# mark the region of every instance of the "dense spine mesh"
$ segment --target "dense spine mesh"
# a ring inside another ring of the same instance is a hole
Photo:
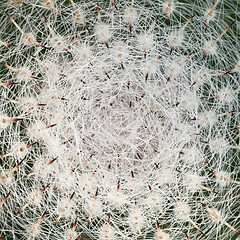
[[[47,0],[5,0],[1,2],[0,51],[1,62],[0,71],[0,231],[0,239],[44,239],[87,240],[180,239],[237,239],[240,230],[239,207],[240,180],[239,167],[239,94],[240,90],[239,81],[240,64],[239,57],[239,3],[235,1],[217,0],[180,1],[138,0],[127,1]]]

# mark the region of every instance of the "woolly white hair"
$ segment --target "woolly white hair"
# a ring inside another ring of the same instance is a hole
[[[236,239],[240,229],[239,208],[239,105],[239,34],[237,14],[240,6],[237,1],[228,2],[224,0],[175,1],[133,0],[126,1],[50,0],[4,0],[1,5],[0,50],[1,61],[0,80],[1,111],[0,116],[0,239],[42,239],[46,240],[75,239],[166,239]]]

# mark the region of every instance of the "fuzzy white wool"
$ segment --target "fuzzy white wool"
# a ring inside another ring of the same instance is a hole
[[[187,162],[188,163],[194,163],[192,164],[199,162],[200,162],[201,158],[201,154],[198,149],[195,148],[197,147],[192,147],[190,148],[183,148],[180,153],[180,158]]]
[[[88,199],[87,203],[85,205],[85,212],[89,215],[90,215],[91,218],[95,218],[97,216],[101,213],[103,209],[102,210],[102,205],[100,201],[98,199],[94,200],[96,199]]]
[[[136,234],[136,232],[140,234],[141,236],[141,230],[144,224],[144,217],[141,212],[141,211],[138,207],[134,207],[130,213],[129,214],[128,221],[130,226],[133,230]]]
[[[160,230],[159,232],[158,230],[155,236],[155,240],[170,240],[171,239],[169,234]]]
[[[209,145],[211,149],[214,153],[224,154],[228,150],[229,146],[228,142],[223,138],[216,138],[214,139],[213,139],[209,141]]]
[[[34,192],[33,192],[29,194],[28,199],[30,204],[34,204],[35,205],[40,206],[41,200],[41,193],[38,191]]]
[[[74,206],[75,204],[73,199],[70,200],[69,198],[64,198],[66,199],[63,199],[58,203],[56,212],[61,216],[64,217],[69,217],[73,214],[74,210]]]
[[[212,80],[211,79],[211,75],[208,71],[207,69],[201,69],[201,70],[196,72],[193,77],[193,85],[197,86],[198,87],[204,84],[204,82]]]
[[[55,35],[50,38],[50,42],[53,48],[54,46],[55,50],[59,52],[64,51],[65,48],[66,50],[66,45],[65,40],[62,36],[58,35]]]
[[[220,211],[214,208],[210,208],[206,209],[208,210],[210,217],[213,221],[219,223],[221,220],[222,222],[222,216]]]
[[[221,171],[216,173],[215,172],[216,182],[222,187],[223,187],[231,183],[230,176],[228,172]]]
[[[82,23],[80,24],[84,23],[85,18],[85,14],[84,14],[83,10],[82,10],[78,8],[79,9],[75,9],[73,12],[73,20],[77,23]]]
[[[22,39],[23,43],[27,45],[32,45],[36,43],[36,39],[34,35],[32,34],[34,33],[25,33],[24,35],[23,33]]]
[[[135,22],[138,16],[137,10],[136,9],[132,7],[127,7],[129,8],[126,8],[124,16],[124,20],[131,25],[133,25]]]
[[[233,94],[234,94],[233,90],[226,88],[224,88],[220,90],[217,94],[216,98],[220,101],[226,101],[228,103],[232,101],[234,97]]]
[[[40,231],[39,224],[37,223],[33,225],[28,228],[27,231],[29,235],[29,239],[34,238],[40,233]]]
[[[152,192],[154,193],[150,193],[147,199],[146,200],[148,205],[150,209],[155,211],[162,212],[162,208],[164,201],[163,195],[162,197],[159,193]]]
[[[216,42],[212,41],[207,41],[204,46],[204,54],[207,55],[212,55],[216,53],[217,49],[217,47]]]
[[[191,209],[189,205],[186,204],[181,202],[177,202],[174,211],[175,209],[175,213],[176,215],[179,219],[188,221],[190,216]]]
[[[179,60],[173,60],[173,61],[169,63],[168,61],[166,64],[166,71],[169,78],[171,78],[171,79],[176,77],[182,73],[184,66],[184,62],[183,64],[182,59],[177,59]]]
[[[215,112],[213,111],[205,111],[207,112],[203,112],[199,113],[199,114],[196,120],[197,120],[198,123],[203,127],[209,126],[213,126],[217,121],[217,116]]]
[[[176,31],[172,32],[169,38],[170,46],[172,47],[181,46],[183,42],[184,38],[183,31],[181,30]]]
[[[109,25],[101,23],[97,25],[95,29],[96,33],[97,36],[99,41],[101,42],[105,42],[106,43],[111,36],[111,33]]]
[[[208,22],[214,20],[214,19],[216,15],[216,11],[212,8],[208,9],[207,9],[205,13],[205,17]]]
[[[175,5],[174,0],[169,0],[165,2],[164,2],[162,6],[163,8],[163,12],[167,14],[171,14],[174,10],[175,9]]]
[[[18,143],[14,143],[11,150],[10,151],[14,157],[15,157],[19,159],[23,159],[25,157],[29,150],[27,145],[25,143],[17,142]]]
[[[54,164],[49,165],[49,162],[53,160],[54,159],[46,159],[46,157],[41,157],[43,158],[39,158],[35,163],[33,167],[34,171],[32,173],[37,179],[40,178],[44,179],[44,178],[48,177],[48,175],[56,171],[57,173],[57,170],[54,165]]]
[[[7,115],[0,115],[0,129],[4,129],[8,127],[10,124],[9,120],[8,122],[9,118]]]
[[[106,225],[101,228],[100,228],[99,232],[99,236],[98,240],[105,240],[114,239],[115,235],[114,229],[110,226],[109,225],[108,223],[107,225]]]
[[[144,33],[138,36],[139,46],[140,49],[145,52],[150,51],[153,46],[153,35],[150,33]]]
[[[26,97],[28,96],[21,98],[19,100],[19,107],[25,112],[26,112],[29,111],[27,112],[33,111],[38,109],[37,103],[37,99],[36,99],[32,97]]]
[[[7,170],[2,170],[1,172],[0,179],[2,184],[5,185],[10,185],[14,179],[14,178],[11,172]]]
[[[30,77],[32,74],[30,68],[27,66],[23,66],[19,67],[19,68],[15,70],[16,77],[19,82],[26,81],[30,81]]]
[[[185,187],[191,191],[198,191],[196,190],[200,189],[202,183],[204,179],[203,177],[199,176],[195,175],[197,174],[187,173],[188,174],[183,174],[183,178],[184,184],[187,186]]]
[[[76,239],[78,235],[76,231],[74,231],[71,229],[69,230],[65,233],[64,239],[69,240],[75,240]]]

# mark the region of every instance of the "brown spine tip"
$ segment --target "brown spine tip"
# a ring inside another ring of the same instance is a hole
[[[56,126],[58,124],[52,124],[47,127],[50,128]]]
[[[91,222],[91,216],[89,216],[88,221],[88,228]]]
[[[46,189],[50,184],[48,184],[40,190],[41,193],[45,191]]]
[[[97,3],[97,9],[98,13],[100,13],[100,9],[98,1]]]
[[[38,106],[46,106],[48,104],[35,104]]]
[[[4,11],[7,16],[8,16],[11,21],[12,19],[12,17],[5,11]]]
[[[170,18],[170,14],[168,14],[168,17],[167,15],[169,25],[170,25],[171,19]]]
[[[16,46],[13,44],[7,43],[7,46]]]
[[[185,233],[187,239],[190,240],[189,236]]]
[[[144,56],[145,60],[147,55],[146,50],[144,50]]]
[[[41,221],[43,219],[47,211],[48,210],[45,210],[41,217]]]
[[[147,73],[145,77],[145,81],[147,81],[149,74]]]
[[[132,170],[131,173],[132,179],[134,179],[134,172]]]
[[[207,30],[209,25],[210,24],[206,23],[205,28],[205,33]]]
[[[132,23],[129,23],[129,28],[131,34],[132,32]]]
[[[21,165],[24,160],[23,158],[15,167],[16,168],[17,168]]]
[[[7,86],[16,85],[18,83],[0,83],[0,86]]]
[[[208,54],[205,50],[202,60],[204,60]]]
[[[229,26],[228,28],[231,28],[232,26],[236,21],[235,19]]]
[[[117,11],[118,9],[114,0],[111,0],[112,3],[116,9]]]
[[[201,202],[200,202],[204,208],[208,209],[207,205]]]
[[[70,199],[71,201],[74,196],[75,194],[75,190],[70,197]]]
[[[51,164],[59,158],[57,157],[55,158],[49,162],[48,163],[47,165],[50,165]]]
[[[39,46],[45,49],[49,49],[51,48],[44,46],[46,45],[40,44],[39,45]]]
[[[120,186],[120,179],[118,182],[117,188],[117,192],[119,192]]]
[[[240,234],[237,230],[234,230],[239,236]]]
[[[83,24],[84,28],[89,32],[90,32],[89,28],[85,25],[87,24]]]
[[[179,103],[176,103],[175,107],[176,105],[176,107],[179,106],[180,102],[177,102]]]
[[[109,225],[110,221],[110,215],[109,213],[107,224]]]
[[[95,200],[97,198],[98,194],[98,187],[95,194]]]
[[[109,46],[107,41],[106,40],[104,41],[107,48],[109,49]]]
[[[73,225],[74,230],[75,229],[77,224],[77,219],[76,219]]]
[[[9,192],[4,199],[5,200],[8,198],[11,192]]]
[[[197,82],[198,81],[194,81],[190,87],[194,86]]]
[[[232,70],[230,70],[226,72],[225,71],[224,75],[227,75],[232,73]]]

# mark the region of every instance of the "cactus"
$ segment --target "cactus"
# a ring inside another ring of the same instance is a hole
[[[240,68],[239,55],[238,2],[221,0],[209,1],[169,0],[165,2],[153,0],[126,1],[48,0],[4,0],[1,6],[0,49],[1,56],[0,79],[1,106],[0,121],[1,142],[0,155],[0,238],[5,239],[73,240],[78,239],[100,240],[121,239],[125,240],[138,239],[222,239],[237,239],[240,230],[239,207],[240,174],[239,169],[239,76]]]

